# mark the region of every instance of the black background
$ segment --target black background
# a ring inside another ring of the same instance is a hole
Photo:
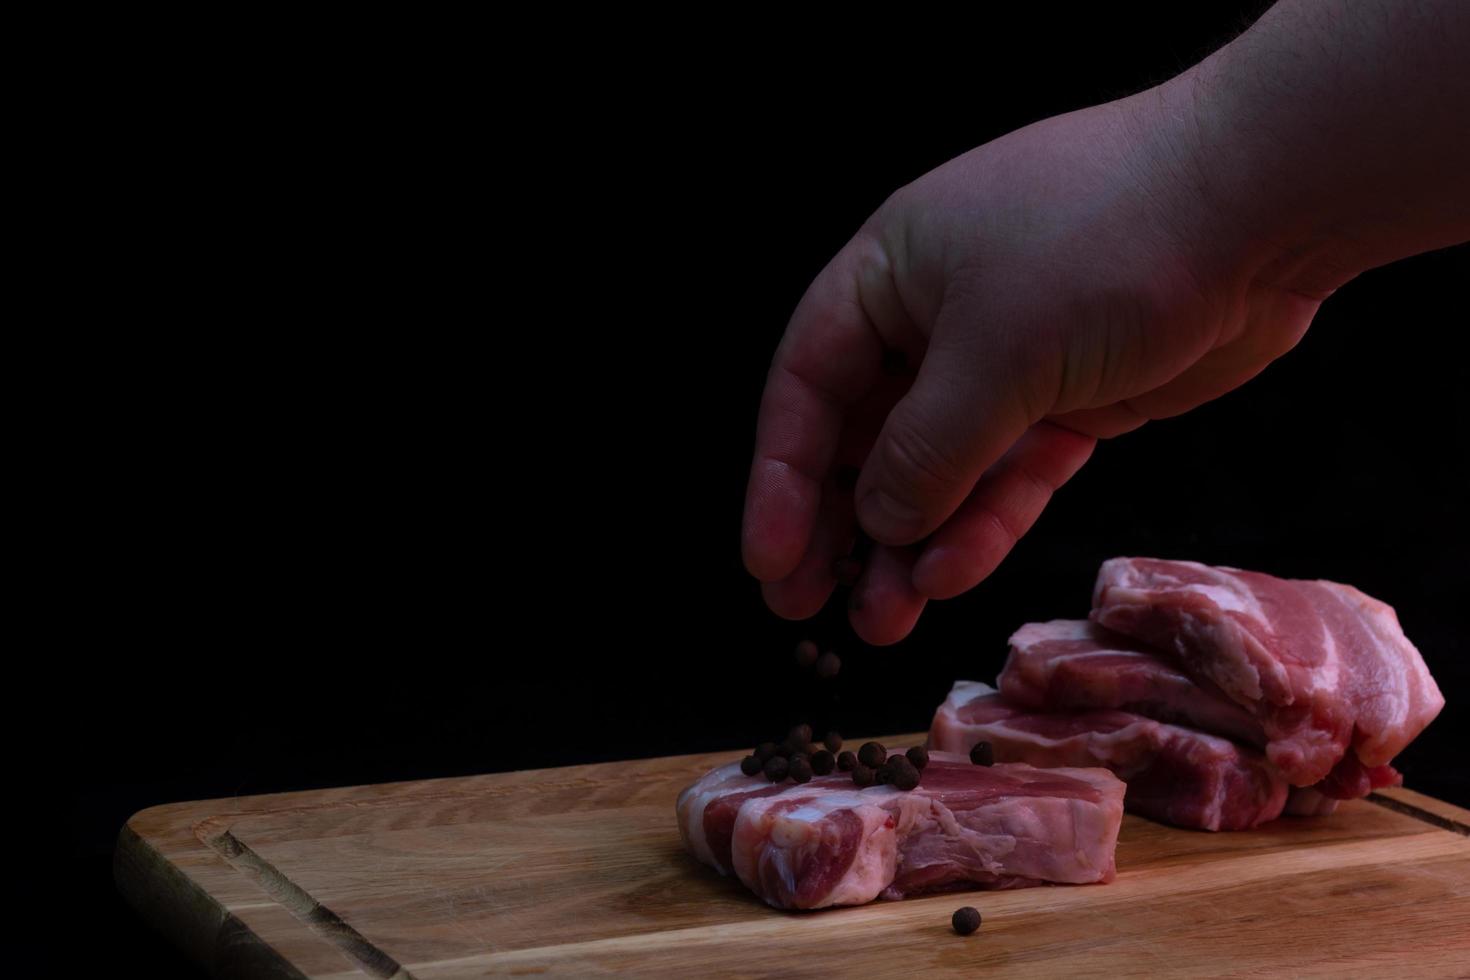
[[[78,401],[54,502],[59,638],[87,655],[40,665],[69,703],[38,756],[64,810],[73,899],[108,933],[105,956],[183,969],[112,895],[107,862],[118,829],[133,811],[167,801],[744,747],[803,719],[853,735],[922,729],[954,677],[993,678],[1012,630],[1027,620],[1084,614],[1097,564],[1118,554],[1175,557],[1351,583],[1395,606],[1449,700],[1445,713],[1398,761],[1410,787],[1468,805],[1461,703],[1470,693],[1461,635],[1467,542],[1465,246],[1369,272],[1328,300],[1302,344],[1246,387],[1192,413],[1103,444],[995,575],[966,597],[930,605],[910,639],[888,649],[865,648],[848,630],[840,597],[809,623],[784,623],[767,612],[738,558],[741,505],[763,373],[790,311],[811,277],[890,191],[955,154],[1038,118],[1117,97],[1168,77],[1241,29],[1263,5],[1224,4],[1153,14],[1047,16],[975,34],[942,23],[864,24],[841,36],[758,29],[719,54],[694,41],[551,56],[535,71],[492,71],[489,88],[446,93],[431,79],[408,101],[341,100],[330,127],[299,106],[268,126],[252,121],[253,148],[168,175],[139,171],[169,273],[123,256],[132,301],[163,285],[186,329],[167,338],[145,330],[96,365],[99,384]],[[821,684],[796,668],[790,650],[805,636],[837,649],[845,664],[837,681]]]

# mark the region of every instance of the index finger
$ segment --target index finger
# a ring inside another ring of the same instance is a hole
[[[872,388],[879,376],[885,345],[881,333],[865,309],[862,283],[873,279],[873,269],[886,270],[886,258],[877,242],[860,237],[847,244],[816,278],[798,305],[775,355],[761,400],[754,457],[747,489],[742,534],[744,564],[753,576],[764,582],[780,581],[795,569],[809,546],[821,498],[821,486],[833,463],[848,408]]]

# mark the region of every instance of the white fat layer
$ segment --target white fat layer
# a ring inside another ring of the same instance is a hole
[[[955,680],[946,699],[945,705],[957,711],[962,706],[980,698],[999,693],[996,689],[982,682],[967,680]]]
[[[1054,640],[1072,641],[1090,639],[1092,635],[1092,624],[1085,620],[1054,620],[1045,622],[1025,624],[1010,637],[1008,642],[1014,646],[1023,645]]]
[[[710,803],[729,792],[759,788],[762,784],[760,776],[747,777],[741,772],[739,762],[725,765],[712,770],[681,793],[677,806],[688,849],[700,861],[728,875],[730,869],[723,867],[712,852],[704,832],[704,813]]]
[[[1046,659],[1048,664],[1053,664],[1101,656],[1106,656],[1110,658],[1123,657],[1131,658],[1143,661],[1157,661],[1158,657],[1143,652],[1111,649],[1095,649],[1048,655]],[[1170,667],[1170,673],[1179,673]]]

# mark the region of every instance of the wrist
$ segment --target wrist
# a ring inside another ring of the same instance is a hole
[[[1354,236],[1337,222],[1342,214],[1331,207],[1322,181],[1290,154],[1279,153],[1280,141],[1292,138],[1273,130],[1266,113],[1241,105],[1228,83],[1232,53],[1229,46],[1149,93],[1156,153],[1171,169],[1180,212],[1190,215],[1192,241],[1209,252],[1209,261],[1229,280],[1260,283],[1322,299],[1366,268],[1352,246]]]

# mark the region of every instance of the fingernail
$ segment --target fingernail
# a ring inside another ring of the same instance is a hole
[[[900,538],[915,535],[920,524],[921,514],[916,508],[892,497],[882,490],[874,489],[865,496],[860,506],[860,517],[865,527],[880,531],[873,535],[881,541],[883,537]]]

